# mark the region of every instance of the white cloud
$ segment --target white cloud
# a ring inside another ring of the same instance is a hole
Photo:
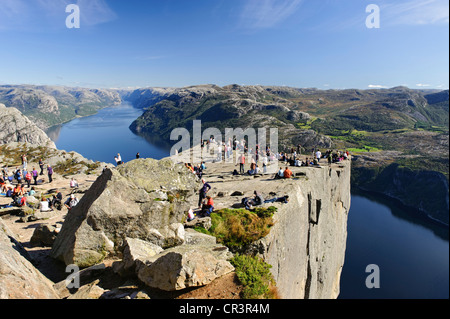
[[[300,6],[303,0],[246,0],[240,16],[240,26],[244,28],[253,29],[263,29],[272,27],[282,22],[296,12]]]
[[[380,5],[382,18],[385,23],[389,25],[418,25],[441,24],[449,24],[449,0],[408,0],[406,1],[397,1]]]
[[[377,85],[371,84],[367,86],[369,87],[367,88],[388,88],[387,86],[381,85]]]

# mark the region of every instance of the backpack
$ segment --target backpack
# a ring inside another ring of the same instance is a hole
[[[12,197],[13,191],[10,189],[8,189],[6,193],[6,197]]]

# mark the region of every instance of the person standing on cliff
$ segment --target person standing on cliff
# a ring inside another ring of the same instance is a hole
[[[245,167],[245,157],[244,153],[241,153],[241,154],[238,159],[239,164],[240,168],[240,174],[244,174],[245,172],[244,165]]]
[[[49,183],[52,183],[53,179],[52,177],[53,175],[53,168],[49,165],[47,165],[47,170],[49,181]]]
[[[203,178],[202,181],[203,185],[199,192],[199,198],[198,207],[200,208],[202,207],[202,203],[205,198],[206,198],[207,194],[211,188],[211,187]]]
[[[38,174],[37,170],[33,167],[32,174],[34,181],[34,185],[38,185],[37,178],[38,178]]]
[[[44,175],[44,163],[42,159],[39,159],[39,164],[40,170],[41,170],[39,175]]]

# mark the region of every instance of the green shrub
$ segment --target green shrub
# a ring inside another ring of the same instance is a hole
[[[226,246],[233,250],[241,248],[246,245],[256,241],[268,235],[270,229],[274,224],[272,216],[276,209],[275,207],[270,207],[268,208],[257,208],[254,212],[243,209],[223,209],[216,211],[211,215],[212,225],[210,230],[208,231],[204,229],[196,229],[196,230],[213,236],[217,238],[217,242]]]
[[[236,274],[239,280],[244,287],[242,294],[242,298],[247,299],[271,299],[276,297],[275,288],[273,290],[274,280],[270,270],[272,266],[268,264],[258,257],[253,257],[245,255],[241,255],[237,254],[231,261],[231,262],[235,268]]]

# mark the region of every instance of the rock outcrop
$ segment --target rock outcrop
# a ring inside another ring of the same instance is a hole
[[[34,267],[33,265],[25,256],[29,257],[23,248],[0,218],[0,299],[60,299],[53,287],[53,283]]]
[[[343,161],[342,165],[330,167],[310,168],[306,170],[306,178],[286,188],[286,192],[289,196],[290,200],[288,205],[280,207],[274,218],[275,224],[268,236],[259,242],[260,255],[272,266],[272,272],[277,283],[277,288],[284,299],[334,299],[339,297],[341,272],[344,264],[347,236],[347,220],[351,202],[350,183],[351,161]]]
[[[52,249],[52,255],[68,264],[76,264],[81,267],[88,267],[100,262],[108,255],[121,252],[127,237],[153,242],[166,248],[183,243],[183,232],[175,225],[182,222],[190,207],[190,200],[199,186],[196,177],[192,174],[186,171],[185,167],[175,164],[169,160],[158,161],[150,159],[139,159],[120,166],[116,169],[106,170],[96,181],[75,208],[68,215]]]
[[[18,110],[14,108],[7,108],[4,104],[0,104],[0,144],[6,144],[14,142],[24,142],[39,146],[43,146],[51,148],[56,148],[54,143],[46,134],[46,133],[39,128]]]
[[[289,203],[268,202],[261,207],[275,206],[277,210],[273,217],[274,224],[267,236],[245,248],[244,253],[258,255],[272,266],[271,271],[276,282],[277,289],[282,299],[333,299],[339,296],[341,272],[344,264],[347,239],[347,223],[351,200],[350,182],[352,161],[347,160],[330,165],[324,163],[319,167],[290,167],[294,175],[293,179],[272,179],[273,175],[251,176],[232,176],[234,164],[208,164],[207,182],[212,186],[211,194],[231,194],[215,200],[217,208],[240,207],[243,197],[253,197],[255,190],[267,200],[289,196]]]

